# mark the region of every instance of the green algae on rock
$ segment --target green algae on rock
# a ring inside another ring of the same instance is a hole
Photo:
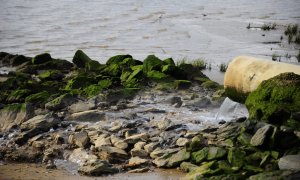
[[[292,73],[283,73],[268,80],[264,81],[260,84],[256,90],[250,93],[245,103],[250,115],[250,118],[259,120],[273,124],[278,125],[282,125],[290,118],[292,113],[300,111],[300,75]]]

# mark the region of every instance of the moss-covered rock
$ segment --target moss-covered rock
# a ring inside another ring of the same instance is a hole
[[[245,104],[249,112],[251,118],[256,119],[273,124],[279,125],[282,124],[288,120],[293,112],[299,111],[300,107],[300,75],[292,73],[283,73],[268,80],[264,81],[260,84],[256,90],[249,94]]]
[[[207,81],[206,81],[200,85],[203,86],[205,88],[214,89],[218,89],[223,87],[221,86],[219,86],[221,85],[216,82],[209,80]]]
[[[7,102],[12,103],[20,102],[20,103],[24,102],[25,98],[31,93],[31,91],[27,89],[17,89],[19,90],[12,91],[8,97],[7,98]]]
[[[146,76],[151,79],[156,80],[163,80],[167,78],[169,76],[161,72],[154,70],[150,70],[152,71],[147,72]]]
[[[204,147],[204,148],[198,151],[192,153],[191,158],[191,160],[197,164],[198,164],[205,161],[206,160],[208,155],[209,149],[208,147]]]
[[[246,153],[238,148],[237,148],[234,147],[229,149],[227,158],[229,163],[230,163],[232,167],[236,169],[240,169],[244,164],[244,158],[246,154]]]
[[[227,150],[223,148],[219,147],[209,147],[209,150],[207,156],[207,160],[209,161],[219,159],[223,157],[227,154]]]
[[[91,77],[90,77],[87,75],[80,75],[76,76],[68,81],[66,87],[65,85],[65,90],[80,89],[82,89],[90,85],[95,83],[95,79]]]
[[[108,79],[103,79],[105,80],[101,80],[97,83],[99,84],[93,84],[83,89],[83,91],[87,97],[90,97],[98,95],[102,90],[107,89],[112,85],[112,81]]]
[[[33,56],[32,63],[33,64],[41,64],[45,63],[49,61],[51,61],[51,59],[52,59],[50,54],[48,53],[42,53],[44,54],[40,54],[34,57]]]
[[[131,64],[129,61],[132,60],[132,56],[130,55],[118,55],[114,56],[108,59],[106,63],[106,65],[116,64],[125,63],[129,62],[128,64]],[[126,59],[127,59],[126,62],[122,62]]]
[[[45,103],[48,99],[50,96],[50,94],[46,91],[42,91],[38,93],[36,93],[26,97],[25,100],[26,103],[31,103],[37,105],[41,105]]]
[[[76,102],[76,100],[72,95],[68,94],[63,94],[65,95],[62,95],[45,104],[45,107],[50,110],[56,111],[64,108],[70,105],[75,102]]]
[[[163,59],[163,63],[166,65],[176,66],[174,65],[176,65],[173,59],[172,58],[168,58],[164,60]]]
[[[61,71],[57,70],[48,70],[46,71],[45,71],[40,74],[39,75],[38,77],[42,80],[60,80],[64,78],[64,75]]]
[[[143,65],[143,70],[144,74],[148,74],[150,72],[154,70],[157,72],[161,72],[163,63],[164,62],[160,60],[160,59],[153,55],[150,55],[144,60]]]
[[[91,61],[93,61],[81,50],[77,50],[73,58],[72,62],[79,68],[85,68],[87,64]]]
[[[181,90],[186,89],[188,89],[192,84],[192,82],[188,80],[175,80],[175,89]]]

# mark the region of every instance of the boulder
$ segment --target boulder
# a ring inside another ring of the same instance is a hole
[[[180,165],[181,162],[186,161],[190,159],[190,152],[187,152],[185,148],[179,151],[175,154],[174,154],[170,157],[168,159],[167,167],[172,168],[170,167],[175,167],[179,165]]]
[[[19,125],[25,121],[33,117],[33,107],[27,104],[11,104],[4,107],[4,108],[0,110],[0,131],[3,132],[7,131],[16,125]]]
[[[249,112],[250,118],[255,119],[269,123],[277,125],[281,125],[287,121],[291,116],[295,112],[299,111],[300,107],[300,75],[292,73],[284,73],[264,81],[260,84],[256,90],[249,94],[246,100],[245,104]]]
[[[229,149],[227,158],[229,163],[231,164],[231,166],[237,169],[241,168],[244,164],[244,158],[246,154],[246,153],[238,148],[237,148],[234,147]]]
[[[88,122],[96,122],[100,121],[105,120],[106,117],[104,112],[97,110],[91,110],[82,112],[74,113],[65,118],[67,120],[71,121]]]
[[[279,159],[278,165],[280,170],[291,170],[300,171],[300,156],[299,154],[297,155],[290,155],[284,156]]]
[[[156,70],[157,72],[162,70],[161,69],[163,64],[163,63],[160,59],[153,55],[149,55],[143,62],[143,70],[144,74],[148,74],[151,71]]]

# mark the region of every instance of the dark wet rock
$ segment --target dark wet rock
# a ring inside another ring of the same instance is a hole
[[[104,112],[97,110],[90,110],[88,111],[80,112],[71,114],[71,115],[65,118],[65,119],[70,121],[87,122],[96,122],[104,120],[106,117]]]
[[[201,97],[187,102],[186,101],[185,106],[189,107],[204,108],[208,107],[209,106],[212,104],[210,99],[206,97]]]
[[[288,156],[281,157],[279,160],[278,165],[280,170],[293,170],[300,171],[300,155],[286,155]]]
[[[4,108],[0,110],[0,130],[3,132],[8,130],[12,127],[16,125],[19,125],[25,121],[33,117],[33,109],[31,105],[25,104],[11,104],[4,107]]]
[[[73,103],[77,101],[72,95],[68,94],[64,94],[45,104],[45,107],[50,110],[55,111],[56,111],[60,110],[69,106]]]
[[[97,156],[86,150],[82,148],[77,148],[76,150],[75,148],[68,158],[69,161],[76,163],[80,165],[82,165],[87,162],[94,162],[98,159]]]
[[[89,162],[84,164],[84,165],[80,167],[78,171],[80,174],[92,176],[100,176],[106,174],[111,174],[119,172],[119,170],[118,169],[113,167],[112,165],[105,161],[99,160],[98,160],[94,162]]]
[[[51,55],[47,53],[42,53],[44,54],[40,54],[36,56],[32,59],[32,64],[42,64],[52,60]]]
[[[123,150],[115,147],[107,146],[102,146],[96,149],[99,151],[98,155],[102,160],[106,160],[111,163],[116,163],[125,162],[128,158],[128,154]]]
[[[251,139],[250,143],[252,144],[250,145],[257,146],[261,146],[265,144],[269,137],[272,132],[273,129],[271,125],[267,125],[263,127],[259,129],[258,129]]]
[[[4,159],[12,161],[23,162],[27,162],[25,163],[32,162],[41,162],[42,152],[37,150],[32,147],[24,146],[21,147],[16,149],[15,149],[11,151],[7,151],[5,155],[4,154]]]
[[[192,85],[191,81],[185,80],[175,80],[175,89],[182,90],[187,89]]]
[[[89,61],[90,63],[91,59],[81,50],[77,50],[73,58],[72,62],[79,68],[85,68]]]

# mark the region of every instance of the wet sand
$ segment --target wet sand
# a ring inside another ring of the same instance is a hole
[[[0,165],[0,180],[54,180],[52,179],[59,180],[103,180],[107,179],[116,180],[141,180],[139,179],[148,180],[175,180],[183,178],[185,174],[178,170],[174,169],[170,170],[162,169],[157,169],[153,172],[141,173],[122,173],[114,175],[101,177],[90,177],[84,176],[74,175],[62,169],[56,169],[52,170],[50,169],[46,169],[44,165],[38,164],[11,163],[3,165]]]

